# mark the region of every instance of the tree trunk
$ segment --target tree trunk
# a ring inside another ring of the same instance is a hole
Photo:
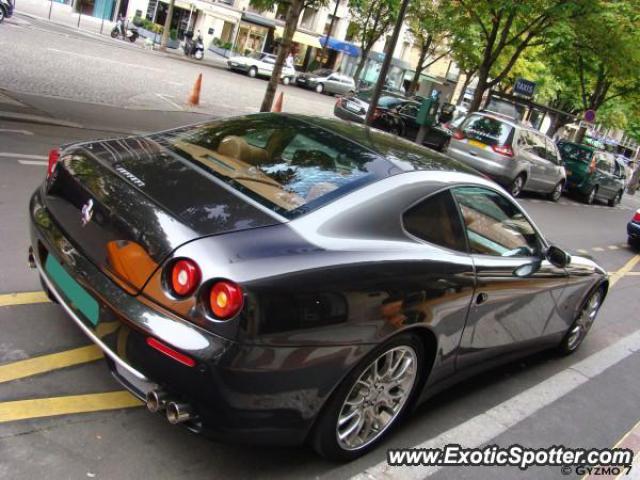
[[[170,32],[171,26],[171,21],[173,16],[174,6],[175,0],[170,0],[170,1],[165,21],[163,29],[163,33],[161,39],[160,51],[166,51]]]
[[[355,82],[357,86],[361,75],[367,60],[371,47],[369,47],[369,48],[361,50],[361,57],[353,77]]]
[[[419,86],[420,77],[424,68],[424,63],[429,49],[432,42],[432,37],[430,34],[425,42],[422,43],[420,54],[416,68],[414,76],[410,85],[408,95],[414,95]]]
[[[458,106],[462,105],[462,104],[464,100],[464,95],[467,89],[473,78],[473,74],[469,74],[465,73],[465,80],[462,87],[457,103]]]
[[[487,84],[489,73],[486,67],[482,66],[478,73],[478,82],[475,91],[474,97],[469,108],[469,113],[474,112],[479,110],[481,106],[483,96],[488,87]]]
[[[292,0],[291,4],[287,12],[284,31],[281,43],[279,47],[278,53],[272,74],[266,89],[264,97],[260,108],[260,112],[267,112],[271,111],[281,73],[286,59],[290,51],[294,34],[296,32],[299,19],[304,4],[304,0]]]

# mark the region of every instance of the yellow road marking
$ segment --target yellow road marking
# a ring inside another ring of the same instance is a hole
[[[624,276],[629,274],[640,260],[640,255],[636,255],[628,261],[623,267],[613,274],[610,278],[610,286],[612,287]]]
[[[0,365],[0,383],[11,381],[67,367],[90,362],[97,360],[103,357],[102,351],[96,345],[92,345],[68,350],[57,353],[43,355],[2,365]]]
[[[9,306],[29,304],[40,303],[45,303],[50,301],[45,292],[41,291],[37,291],[33,292],[25,292],[4,294],[0,294],[0,307]]]
[[[121,391],[80,395],[12,401],[0,403],[0,423],[28,419],[70,414],[84,413],[125,408],[138,407],[142,405],[140,401],[125,390]]]

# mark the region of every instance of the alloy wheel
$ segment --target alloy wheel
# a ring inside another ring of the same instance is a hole
[[[402,345],[384,352],[368,365],[356,381],[349,392],[339,412],[336,428],[336,435],[337,441],[341,448],[351,451],[365,447],[381,435],[393,422],[402,410],[410,396],[417,378],[417,355],[414,349],[407,345]]]
[[[571,351],[575,350],[582,342],[590,329],[597,315],[602,299],[602,290],[598,290],[591,297],[580,313],[568,335],[566,342],[567,349]]]
[[[518,176],[513,182],[511,187],[510,192],[513,197],[517,197],[521,194],[524,182],[522,176]]]
[[[551,195],[551,200],[555,202],[557,202],[560,198],[562,194],[563,185],[560,181],[554,188],[554,189]]]
[[[5,17],[4,11],[0,6],[0,24],[4,19],[4,15]]]
[[[323,84],[318,84],[315,89],[317,93],[323,93],[324,89],[324,88]]]
[[[595,187],[591,189],[588,195],[587,202],[589,204],[594,204],[597,188]]]

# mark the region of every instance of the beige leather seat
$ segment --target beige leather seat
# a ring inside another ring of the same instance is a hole
[[[242,137],[231,135],[224,138],[220,143],[217,150],[218,154],[225,156],[247,163],[256,165],[257,164],[265,163],[268,159],[267,152],[263,149],[250,145]]]

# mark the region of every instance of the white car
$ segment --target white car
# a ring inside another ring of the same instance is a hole
[[[257,58],[248,56],[238,56],[230,57],[227,61],[228,68],[232,70],[244,72],[253,78],[257,76],[270,77],[276,62],[276,56],[268,53],[262,53]],[[294,69],[285,65],[282,70],[281,77],[283,84],[287,85],[293,82],[296,77],[296,73]]]

